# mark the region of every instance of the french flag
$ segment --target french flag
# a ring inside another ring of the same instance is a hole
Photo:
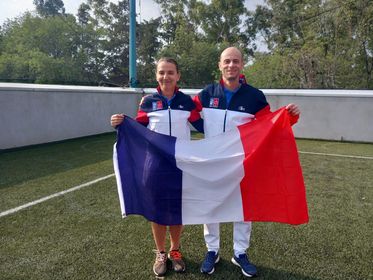
[[[165,225],[192,224],[243,221],[281,222],[296,225],[308,222],[308,213],[304,183],[296,145],[286,108],[275,111],[213,138],[193,141],[181,140],[174,137],[161,134],[152,131],[128,117],[118,128],[117,141],[114,146],[114,166],[121,209],[123,217],[133,214],[141,215],[150,221]]]

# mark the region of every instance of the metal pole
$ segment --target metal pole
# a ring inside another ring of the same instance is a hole
[[[130,87],[134,87],[134,89],[137,85],[136,64],[136,0],[130,0],[130,22],[129,43],[129,83]]]

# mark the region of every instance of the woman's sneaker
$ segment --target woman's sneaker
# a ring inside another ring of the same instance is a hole
[[[161,252],[157,250],[153,250],[156,254],[156,259],[153,266],[153,271],[156,276],[162,276],[166,273],[167,269],[167,255],[165,252]]]
[[[168,257],[172,264],[172,269],[176,272],[184,272],[186,267],[184,261],[183,261],[181,252],[178,250],[171,250],[168,255]]]

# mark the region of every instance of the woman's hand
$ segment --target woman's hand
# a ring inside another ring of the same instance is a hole
[[[125,114],[115,114],[111,116],[111,121],[110,119],[111,126],[115,128],[116,126],[120,125],[123,121],[125,116],[123,115]]]

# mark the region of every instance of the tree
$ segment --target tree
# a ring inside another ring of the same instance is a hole
[[[160,52],[160,56],[169,56],[177,59],[181,72],[181,79],[179,83],[182,87],[196,88],[203,87],[207,84],[218,78],[218,72],[217,67],[220,51],[215,45],[205,42],[192,42],[189,49],[182,51],[174,46],[170,46],[164,49]]]
[[[159,40],[158,30],[160,23],[160,18],[159,18],[148,21],[145,21],[139,24],[137,28],[137,63],[139,86],[146,87],[153,87],[155,84],[155,63],[161,44]]]
[[[179,62],[182,73],[182,80],[180,84],[190,87],[199,87],[211,82],[216,77],[218,54],[222,47],[235,42],[238,46],[242,41],[245,44],[241,39],[239,30],[240,18],[245,12],[243,1],[234,0],[228,1],[221,1],[213,0],[209,5],[202,1],[193,0],[189,1],[185,0],[180,1],[172,0],[155,0],[160,5],[162,12],[160,35],[162,46],[159,56],[172,56]],[[222,24],[219,18],[224,22],[224,28],[222,28]],[[222,11],[223,8],[230,11]]]
[[[217,0],[213,0],[206,4],[204,1],[196,1],[194,5],[191,5],[191,16],[202,30],[202,34],[208,42],[217,44],[221,43],[234,44],[245,50],[248,44],[248,39],[242,31],[240,30],[245,27],[242,24],[242,18],[246,16],[247,11],[242,0],[231,0],[225,1]]]
[[[91,8],[88,4],[84,3],[83,3],[79,6],[77,15],[78,19],[78,22],[82,25],[87,25],[90,19],[90,15],[89,13],[91,9]]]
[[[371,0],[346,1],[342,0],[306,1],[299,1],[295,0],[285,1],[268,0],[266,7],[259,6],[248,20],[248,37],[253,38],[258,32],[264,37],[270,51],[275,56],[266,56],[265,58],[269,64],[271,59],[276,59],[279,55],[288,58],[283,62],[289,66],[284,68],[289,76],[293,77],[297,80],[298,87],[307,88],[367,88],[372,87],[372,35],[373,26],[372,21],[372,5]],[[260,64],[259,59],[254,60]],[[258,67],[262,71],[267,71]]]
[[[63,1],[61,0],[34,0],[33,2],[39,15],[44,16],[42,17],[54,16],[62,14],[65,14],[65,10]]]
[[[129,60],[128,56],[129,42],[129,3],[125,0],[120,1],[116,4],[103,0],[88,0],[85,6],[80,5],[79,21],[96,32],[96,40],[97,44],[90,46],[92,51],[95,55],[91,63],[100,68],[100,72],[104,75],[106,82],[118,85],[123,85],[128,84],[128,70]]]
[[[0,55],[0,77],[9,81],[22,81],[42,83],[60,83],[65,84],[88,83],[92,82],[86,74],[84,67],[85,57],[80,56],[79,47],[79,27],[76,23],[75,19],[71,14],[61,18],[60,16],[52,17],[42,18],[26,13],[25,15],[7,23],[4,27],[3,36],[2,51]]]
[[[249,66],[244,69],[244,73],[246,77],[247,82],[252,85],[259,88],[299,88],[299,79],[297,76],[298,73],[291,73],[291,63],[289,63],[289,59],[281,54],[277,53],[255,53],[255,63]]]
[[[40,1],[35,1],[41,16],[34,16],[29,13],[3,26],[1,34],[3,39],[0,55],[0,75],[9,79],[27,79],[31,81],[50,83],[93,83],[98,84],[102,82],[123,85],[128,82],[128,20],[128,1],[120,1],[116,4],[103,0],[89,0],[80,6],[77,20],[73,15],[65,14],[59,14],[63,5],[62,1]]]

